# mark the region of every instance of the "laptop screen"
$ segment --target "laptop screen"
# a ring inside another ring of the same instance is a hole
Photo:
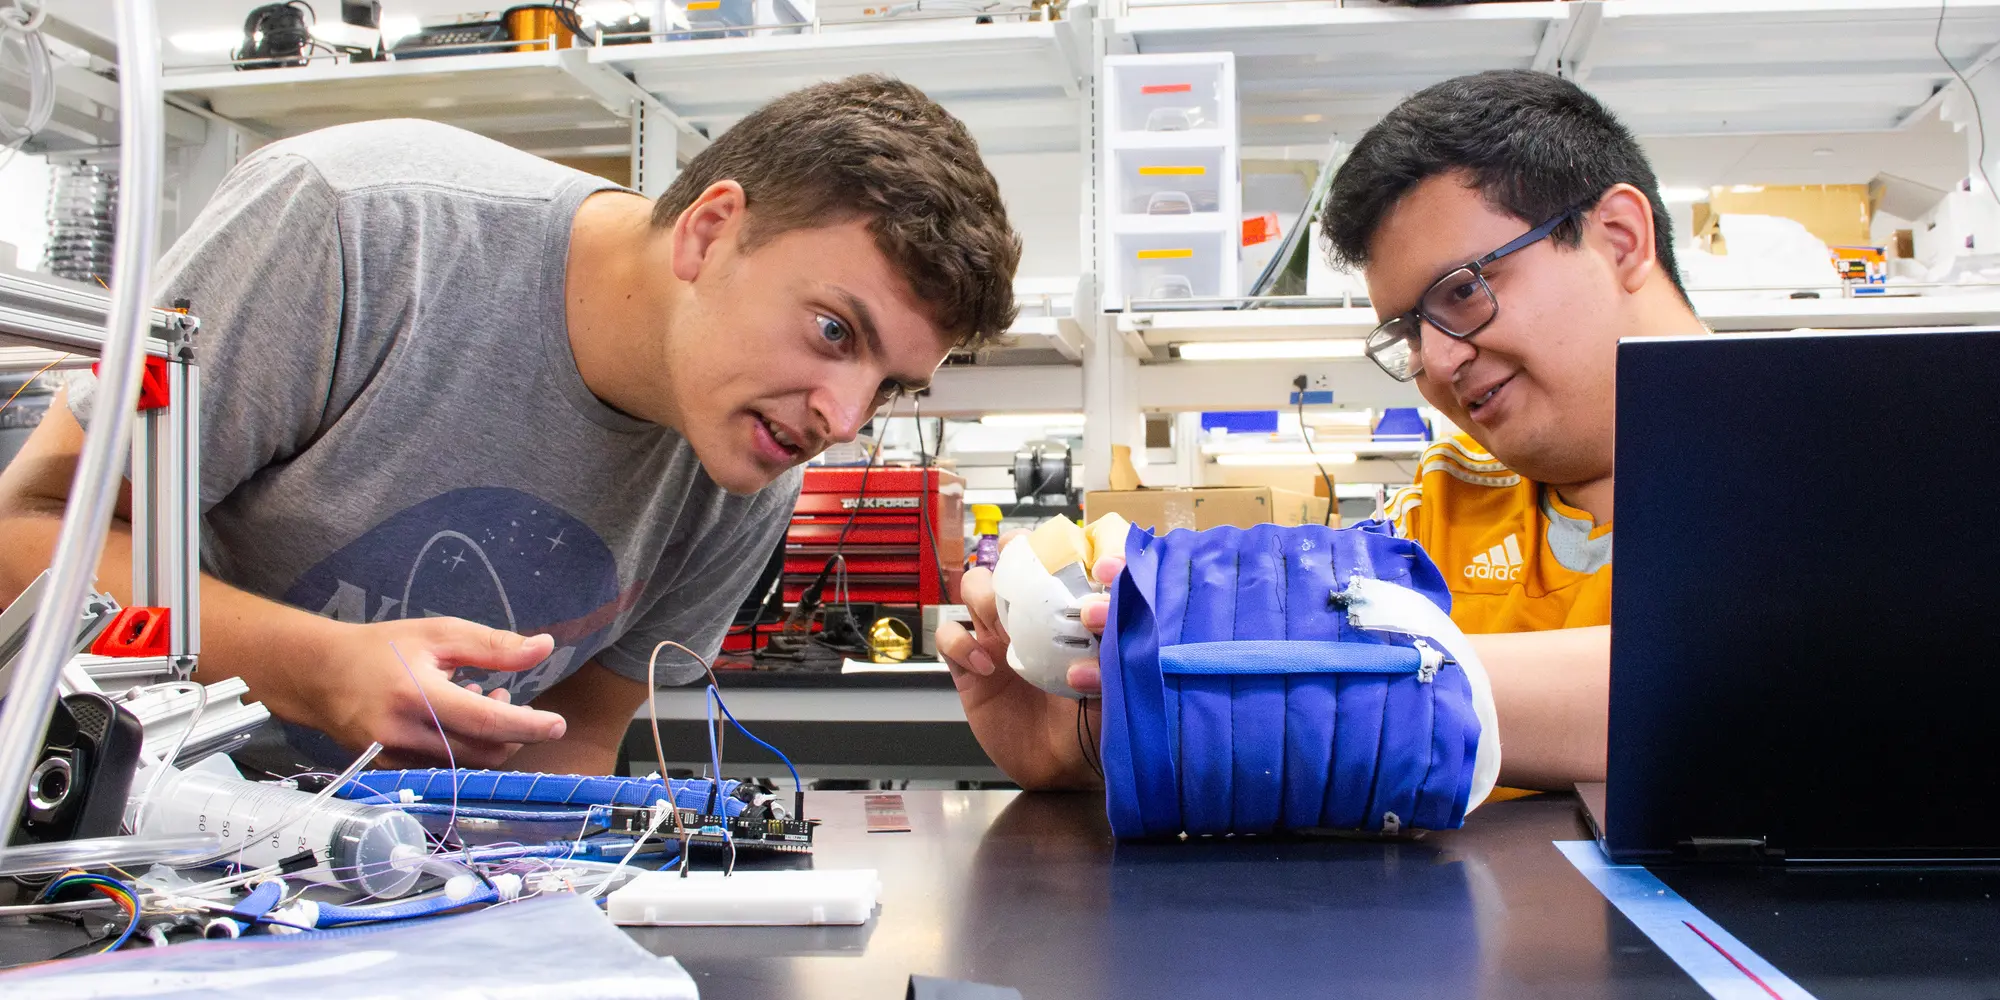
[[[1636,860],[1686,850],[1693,844],[1746,845],[1788,858],[2000,856],[2000,517],[2000,330],[1919,330],[1627,340],[1619,347],[1610,739],[1604,834],[1613,856]]]

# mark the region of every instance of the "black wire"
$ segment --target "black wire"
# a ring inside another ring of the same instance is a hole
[[[883,424],[882,432],[878,434],[874,447],[867,461],[864,465],[855,505],[837,540],[834,557],[841,558],[841,551],[849,532],[862,509],[866,495],[866,484],[872,468],[879,457],[886,434],[888,422],[894,415],[896,402],[901,398],[899,394],[891,399],[888,411],[882,419]],[[842,573],[846,572],[843,558],[842,563]]]
[[[123,928],[115,925],[101,937],[95,938],[51,956],[46,961],[64,960],[98,953],[115,940],[123,933]]]
[[[951,596],[939,549],[939,540],[935,525],[930,516],[931,492],[929,475],[931,463],[924,436],[920,399],[912,396],[919,450],[921,485],[920,520],[923,529],[930,543],[941,602],[950,604]],[[940,418],[939,451],[943,450],[944,420]]]
[[[1334,484],[1324,464],[1320,462],[1309,431],[1305,424],[1303,415],[1304,399],[1304,389],[1300,389],[1297,395],[1298,401],[1297,406],[1301,435],[1321,474],[1327,488],[1328,496],[1328,505],[1323,520],[1323,526],[1330,526],[1331,517],[1336,504]]]
[[[1100,780],[1105,776],[1097,757],[1096,738],[1087,716],[1087,702],[1083,699],[1078,699],[1077,736],[1079,747],[1086,762]]]
[[[882,417],[882,431],[878,433],[874,447],[864,465],[854,505],[837,539],[834,551],[829,558],[828,570],[836,570],[834,599],[822,599],[819,614],[822,621],[831,622],[826,613],[837,603],[847,611],[848,617],[852,620],[851,599],[847,582],[847,569],[844,553],[845,542],[865,504],[867,484],[872,469],[879,458],[886,435],[888,421],[893,417],[900,394],[890,399],[888,412]],[[814,637],[811,642],[843,653],[851,651]],[[822,577],[828,572],[822,569]]]
[[[1987,171],[1986,163],[1987,147],[1986,125],[1976,94],[1967,79],[1941,48],[1941,35],[1949,0],[1940,0],[1938,15],[1933,38],[1933,49],[1958,81],[1972,103],[1975,117],[1979,120],[1979,144],[1976,162],[1982,179],[1986,182],[1988,196],[2000,201],[2000,189],[1995,188]]]
[[[1007,516],[1017,516],[1023,507],[1039,501],[1040,491],[1046,484],[1047,476],[1042,473],[1040,459],[1031,459],[1034,463],[1036,478],[1031,480],[1031,488],[1025,496],[1018,498],[1014,505],[1009,510]]]

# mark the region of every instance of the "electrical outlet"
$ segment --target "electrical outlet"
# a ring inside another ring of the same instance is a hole
[[[1320,366],[1302,366],[1291,381],[1292,392],[1288,395],[1288,405],[1332,405],[1331,369]],[[1298,391],[1302,385],[1305,391]]]
[[[1304,376],[1307,381],[1306,391],[1310,393],[1315,392],[1328,392],[1332,390],[1331,379],[1332,372],[1330,368],[1319,366],[1303,366],[1298,371],[1298,375]]]

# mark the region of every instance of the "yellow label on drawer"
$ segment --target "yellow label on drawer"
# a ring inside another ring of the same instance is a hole
[[[685,9],[689,11],[702,11],[719,9],[721,5],[721,0],[692,0],[692,2],[687,3]]]
[[[1206,168],[1202,166],[1142,166],[1137,169],[1140,176],[1201,176],[1206,174]]]
[[[1185,259],[1192,258],[1194,253],[1191,248],[1180,248],[1176,249],[1156,249],[1140,250],[1135,253],[1138,260]]]

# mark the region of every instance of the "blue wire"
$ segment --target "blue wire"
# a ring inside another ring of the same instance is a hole
[[[724,703],[718,690],[712,683],[708,688],[714,707],[719,707],[727,719],[743,736],[777,756],[787,766],[795,785],[795,793],[802,796],[802,785],[797,770],[786,755],[773,746],[754,735],[735,718]],[[711,746],[714,738],[711,734]],[[717,769],[719,778],[719,763]]]
[[[709,697],[705,702],[708,740],[711,753],[712,768],[711,777],[718,786],[722,779],[719,748],[717,740],[718,727],[715,712],[720,700],[719,693],[714,685],[710,684],[707,689]]]
[[[131,940],[141,919],[140,906],[135,895],[134,900],[134,912],[126,927],[115,942],[110,947],[103,949],[105,953],[118,950]]]

